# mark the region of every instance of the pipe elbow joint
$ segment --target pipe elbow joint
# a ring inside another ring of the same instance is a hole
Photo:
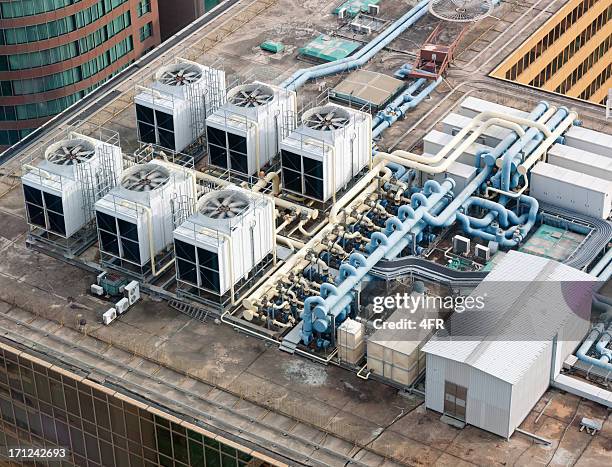
[[[347,263],[344,263],[340,266],[339,271],[339,275],[340,283],[345,280],[349,277],[351,276],[355,276],[358,274],[357,269],[353,266]]]
[[[404,227],[403,223],[401,222],[399,218],[395,217],[390,217],[385,223],[385,227],[388,232],[398,231],[396,230],[402,231]]]
[[[338,295],[338,291],[335,285],[332,284],[328,282],[321,284],[320,289],[320,294],[323,299],[325,299],[331,295]]]
[[[399,219],[403,221],[407,219],[407,218],[414,219],[415,217],[415,212],[414,210],[411,206],[407,205],[402,205],[398,210],[398,215]]]
[[[354,267],[361,267],[366,265],[366,259],[362,254],[355,252],[350,255],[349,259],[349,263]]]

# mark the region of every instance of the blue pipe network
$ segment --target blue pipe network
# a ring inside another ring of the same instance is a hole
[[[416,87],[412,86],[407,90],[382,111],[378,112],[372,123],[373,130],[372,133],[373,138],[378,137],[382,132],[404,116],[407,112],[420,104],[423,100],[429,96],[442,81],[442,77],[439,77],[424,88],[415,96],[412,95],[411,88],[418,89],[424,80],[423,78],[415,81],[420,84]]]
[[[522,162],[521,157],[521,151],[527,156],[536,148],[538,144],[544,137],[541,131],[534,127],[527,129],[525,134],[508,149],[503,156],[501,174],[500,178],[501,182],[501,189],[508,192],[511,188],[511,174],[516,171],[516,167]],[[548,129],[552,131],[558,126],[569,113],[568,108],[562,107],[544,124]]]
[[[446,179],[441,185],[437,182],[430,180],[427,184],[428,195],[422,195],[419,207],[415,209],[405,204],[399,208],[397,216],[388,219],[385,226],[385,230],[388,234],[376,231],[372,236],[367,249],[371,252],[367,258],[361,254],[355,252],[350,255],[348,263],[343,263],[340,268],[336,284],[322,284],[319,296],[308,297],[305,301],[303,314],[302,341],[307,345],[311,341],[313,330],[322,333],[328,332],[333,318],[336,323],[340,323],[347,313],[353,298],[353,290],[371,269],[397,242],[401,241],[412,228],[422,219],[423,215],[436,206],[454,187],[454,180]]]
[[[484,160],[485,166],[473,180],[469,182],[458,196],[445,208],[443,212],[437,215],[433,212],[427,213],[423,218],[424,222],[419,230],[414,234],[419,234],[427,224],[434,226],[447,226],[453,223],[459,214],[465,225],[466,221],[469,231],[480,234],[480,230],[471,229],[470,220],[475,219],[458,212],[463,204],[486,182],[493,170],[496,159],[516,141],[520,136],[513,132],[508,135],[490,152],[482,154],[478,153],[476,164],[479,169],[482,161]],[[404,250],[412,240],[412,236],[408,236],[397,243],[386,256],[387,259],[394,259]],[[532,119],[538,119],[547,111],[549,107],[548,103],[541,101],[528,116]],[[487,214],[480,225],[478,221],[476,225],[484,227],[490,224],[494,218],[494,214]],[[506,201],[504,197],[503,202]]]
[[[579,358],[578,359],[586,363],[603,369],[607,371],[612,371],[612,366],[607,359],[603,361],[599,359],[587,355],[587,353],[593,345],[597,339],[601,337],[604,330],[604,324],[600,323],[593,328],[575,355]]]
[[[364,47],[357,52],[354,56],[345,58],[335,62],[318,65],[310,68],[297,70],[291,77],[281,83],[281,87],[291,90],[297,90],[309,80],[341,72],[349,71],[364,65],[369,60],[411,26],[419,19],[427,14],[428,8],[429,0],[421,0],[420,2]]]

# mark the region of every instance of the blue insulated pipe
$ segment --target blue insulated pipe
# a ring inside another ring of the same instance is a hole
[[[297,90],[309,80],[341,72],[350,71],[363,65],[406,30],[418,20],[427,14],[428,8],[429,0],[422,0],[410,10],[354,55],[334,62],[318,65],[310,68],[297,70],[294,74],[282,83],[281,87],[291,90]]]

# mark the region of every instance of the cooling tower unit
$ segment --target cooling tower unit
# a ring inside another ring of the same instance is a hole
[[[346,186],[370,161],[372,148],[371,127],[371,115],[348,108],[330,104],[312,109],[302,115],[302,124],[281,142],[282,187],[287,191],[320,201],[326,201],[338,191]]]
[[[41,229],[46,232],[50,232],[65,238],[71,237],[93,220],[95,202],[116,184],[122,170],[122,155],[120,147],[75,133],[70,133],[68,138],[52,144],[46,149],[43,159],[34,165],[25,165],[22,180],[26,210],[30,226],[34,229]]]
[[[103,261],[121,267],[130,265],[142,268],[172,244],[172,232],[177,225],[192,213],[195,202],[196,183],[193,172],[174,165],[155,160],[148,163],[136,165],[126,170],[119,185],[95,204],[99,239],[99,247]]]
[[[255,174],[278,154],[280,141],[284,135],[294,128],[294,122],[296,111],[296,93],[273,86],[256,82],[234,88],[227,94],[227,102],[206,120],[209,161],[211,165],[249,175]]]
[[[239,282],[247,277],[249,273],[262,264],[273,251],[274,245],[274,224],[273,203],[270,198],[236,187],[229,187],[222,190],[211,192],[200,199],[198,211],[184,222],[174,232],[175,251],[177,267],[177,280],[181,288],[195,288],[218,295],[223,295]]]
[[[139,141],[155,144],[177,152],[182,151],[204,132],[204,120],[225,101],[225,72],[193,62],[182,60],[176,63],[163,67],[155,74],[154,82],[135,97],[136,115]]]

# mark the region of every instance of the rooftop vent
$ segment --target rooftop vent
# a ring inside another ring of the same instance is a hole
[[[154,190],[166,184],[169,179],[169,174],[165,169],[157,165],[145,164],[143,167],[125,176],[121,182],[121,186],[131,191],[142,192],[146,192]]]
[[[267,86],[265,86],[258,84],[250,84],[242,87],[234,94],[229,99],[231,103],[239,107],[258,107],[266,104],[274,99],[274,93],[272,89]]]
[[[228,219],[237,217],[246,212],[249,206],[249,201],[245,195],[235,190],[221,190],[206,200],[205,204],[200,207],[200,212],[205,216],[214,219]]]
[[[332,131],[348,126],[350,119],[350,115],[345,110],[335,106],[327,106],[319,109],[317,111],[310,114],[305,118],[304,123],[307,127],[321,131]]]
[[[79,139],[64,140],[50,146],[46,153],[46,159],[50,162],[57,165],[65,165],[65,166],[77,164],[91,159],[95,154],[95,147],[91,142],[78,138]]]
[[[492,11],[494,6],[492,0],[431,0],[429,4],[429,12],[436,17],[449,22],[471,22],[478,21],[489,16]]]
[[[160,83],[170,86],[183,86],[193,84],[202,78],[202,69],[195,65],[188,63],[181,63],[164,69],[159,75],[158,80]]]

